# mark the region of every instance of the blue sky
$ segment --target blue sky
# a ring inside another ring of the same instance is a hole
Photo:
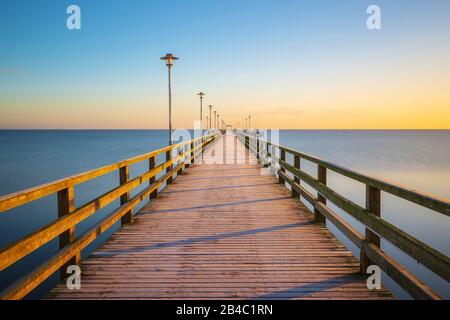
[[[2,92],[0,97],[1,127],[165,127],[166,71],[159,57],[169,51],[181,57],[174,69],[175,126],[190,126],[196,114],[196,91],[207,91],[207,104],[212,103],[232,122],[242,118],[246,112],[255,114],[266,126],[272,112],[279,114],[278,124],[288,123],[293,116],[306,112],[313,122],[320,117],[314,111],[351,112],[342,106],[350,105],[367,113],[376,105],[365,106],[363,97],[372,93],[382,96],[377,103],[387,110],[422,83],[404,80],[419,77],[442,89],[449,89],[449,78],[443,73],[448,70],[450,1],[418,1],[250,0],[192,0],[188,1],[130,0],[91,0],[85,1],[31,0],[2,1],[0,25],[0,83]],[[366,29],[366,7],[376,3],[382,10],[382,30],[375,32]],[[71,4],[79,4],[82,14],[82,29],[70,31],[66,27],[66,7]],[[439,115],[448,96],[438,98],[435,117]],[[339,116],[328,120],[329,126],[339,127]],[[424,92],[413,103],[427,99],[433,92]],[[411,121],[415,124],[421,117],[421,106]],[[130,115],[127,121],[121,120],[124,108]],[[399,98],[391,92],[393,86],[403,95]],[[366,88],[359,88],[362,79],[369,82]],[[89,115],[94,115],[96,121],[85,121]],[[149,117],[148,125],[141,121],[142,117]],[[359,92],[353,99],[350,92]],[[385,121],[380,126],[392,124]]]

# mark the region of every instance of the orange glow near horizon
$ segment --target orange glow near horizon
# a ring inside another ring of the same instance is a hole
[[[202,4],[203,14],[192,4],[178,3],[175,12],[165,12],[163,3],[118,4],[110,8],[104,8],[91,1],[82,1],[83,7],[92,17],[79,32],[65,30],[65,25],[59,21],[58,8],[49,3],[45,6],[29,4],[34,8],[25,13],[10,4],[4,46],[9,49],[0,51],[0,129],[160,129],[168,127],[167,70],[160,57],[169,51],[180,58],[173,65],[173,128],[192,128],[200,113],[198,92],[205,91],[203,119],[208,115],[207,106],[211,104],[228,124],[244,126],[246,116],[252,114],[252,127],[287,129],[450,129],[450,60],[448,3],[436,1],[412,4],[406,1],[379,1],[385,18],[382,30],[370,32],[366,26],[366,6],[356,1],[343,6],[331,0],[328,10],[315,3],[287,0],[282,7],[277,1],[267,1],[256,6],[249,3]],[[43,30],[23,26],[27,13],[31,22],[37,19]],[[173,29],[160,27],[173,15],[177,16]],[[187,13],[190,9],[203,18],[197,19]],[[109,21],[105,21],[103,9],[107,10]]]

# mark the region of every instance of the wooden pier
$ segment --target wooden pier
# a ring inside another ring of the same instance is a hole
[[[0,251],[0,271],[55,237],[60,237],[61,250],[44,264],[3,291],[1,297],[5,299],[21,299],[53,273],[71,264],[81,264],[81,290],[69,290],[64,282],[53,289],[47,298],[52,299],[394,299],[387,289],[368,290],[365,269],[370,264],[376,264],[414,297],[420,299],[441,299],[437,294],[380,249],[380,235],[389,240],[448,281],[449,261],[447,257],[380,219],[379,192],[388,188],[379,182],[367,181],[367,210],[343,200],[326,186],[326,168],[345,174],[346,169],[324,161],[259,139],[241,132],[224,134],[215,134],[156,151],[121,163],[20,193],[0,198],[0,210],[3,211],[53,192],[59,192],[60,218],[48,226]],[[120,170],[121,186],[81,208],[73,209],[73,185],[113,170]],[[106,219],[78,238],[73,237],[74,225],[117,197],[121,197],[121,207]],[[389,191],[444,214],[448,215],[449,202],[389,185]],[[330,199],[370,227],[363,237],[326,205],[326,199]],[[123,227],[81,263],[80,252],[99,235],[120,219]],[[329,220],[361,249],[360,261],[336,239],[323,223]],[[134,163],[149,159],[149,171],[138,178],[128,179],[128,167]],[[300,158],[318,162],[318,178],[310,177],[300,169]],[[167,157],[167,161],[157,167],[155,157],[176,148],[178,157]],[[130,190],[147,181],[150,185],[136,196],[130,198]],[[307,191],[300,183],[301,178],[321,192],[316,196]],[[133,214],[134,206],[148,197],[152,198],[137,214]],[[300,195],[315,206],[312,213],[299,199]],[[286,152],[294,151],[294,162],[291,166],[286,160]],[[280,165],[276,177],[269,172],[275,162]],[[219,153],[224,160],[224,164],[215,164]],[[169,185],[158,193],[158,188],[166,181]],[[202,159],[206,163],[193,163],[193,159]],[[357,173],[352,173],[354,179],[361,180]],[[279,158],[275,154],[274,148],[279,148]]]

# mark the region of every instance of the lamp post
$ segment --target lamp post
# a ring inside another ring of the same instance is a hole
[[[214,111],[214,128],[217,129],[217,111]]]
[[[205,95],[205,93],[201,92],[197,94],[200,98],[200,128],[201,136],[203,136],[203,127],[202,120],[203,122],[202,113],[202,106],[203,98]]]
[[[207,115],[206,117],[206,121],[208,129],[209,130],[210,129],[209,126],[209,119],[208,121],[209,117]]]
[[[172,97],[171,82],[171,69],[173,65],[173,61],[180,59],[176,57],[169,53],[165,55],[167,56],[161,57],[161,60],[165,60],[166,61],[166,65],[168,68],[168,83],[169,103],[169,145],[172,145],[172,129],[171,108]]]
[[[212,105],[210,105],[209,108],[209,128],[211,131],[212,127]]]
[[[245,118],[245,129],[249,128],[248,127],[247,122],[247,118]]]
[[[220,123],[219,120],[219,115],[217,112],[217,129],[219,130]]]
[[[249,130],[251,130],[251,115],[249,115],[248,118],[248,122]]]

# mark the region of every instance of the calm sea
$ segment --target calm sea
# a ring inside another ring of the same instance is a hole
[[[428,131],[378,131],[356,130],[347,131],[325,130],[312,131],[300,130],[287,130],[280,133],[281,144],[315,155],[363,172],[444,197],[450,198],[450,130]],[[163,147],[167,144],[167,130],[0,130],[0,195],[6,194],[99,167]],[[450,218],[382,193],[382,215],[385,219],[447,255],[450,255]],[[0,248],[49,223],[57,217],[56,196],[50,196],[0,214]],[[446,298],[450,299],[450,285],[384,241],[382,245],[383,249]],[[0,290],[22,274],[44,261],[57,250],[58,242],[54,240],[0,274]],[[118,185],[117,171],[102,177],[76,187],[76,207]],[[363,185],[335,174],[329,174],[329,183],[335,190],[357,203],[363,206],[365,190]],[[99,221],[119,205],[116,201],[76,227],[78,235],[90,226]],[[58,275],[54,275],[31,294],[29,298],[40,298],[58,282]],[[82,252],[85,257],[119,227],[117,225]],[[402,299],[408,296],[384,275],[384,284]],[[131,168],[131,177],[137,176],[148,169],[144,163]],[[358,251],[334,227],[329,227],[354,253]],[[364,227],[346,214],[334,208],[362,232]],[[308,173],[315,174],[315,165],[305,162],[301,165]]]

